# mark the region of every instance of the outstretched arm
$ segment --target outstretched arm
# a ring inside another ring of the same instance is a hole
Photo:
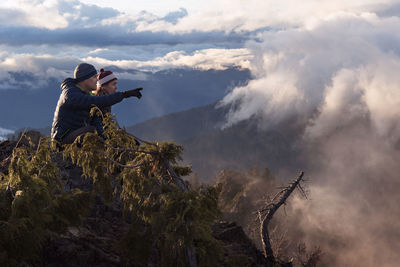
[[[75,108],[90,108],[95,105],[100,108],[111,106],[117,103],[121,102],[124,97],[122,92],[117,92],[109,95],[99,96],[92,96],[87,94],[83,92],[78,88],[71,88],[63,91],[65,101],[65,105]]]

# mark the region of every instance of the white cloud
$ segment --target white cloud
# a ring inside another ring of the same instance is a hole
[[[145,74],[147,73],[139,72],[135,73],[123,72],[114,72],[114,73],[118,79],[136,80],[143,81],[147,80],[148,78],[149,77]]]
[[[85,61],[92,62],[98,66],[116,66],[125,69],[159,70],[161,69],[176,68],[194,68],[206,70],[211,69],[221,70],[233,66],[244,68],[248,68],[251,55],[247,49],[205,49],[203,50],[195,51],[194,53],[188,54],[183,51],[178,51],[170,52],[163,56],[155,58],[156,59],[146,61],[130,60],[109,60],[99,57],[89,57],[82,59]]]
[[[306,28],[292,29],[275,32],[269,31],[259,35],[263,42],[252,42],[248,44],[254,55],[251,66],[254,76],[258,78],[250,82],[246,87],[238,88],[225,98],[223,103],[241,102],[238,109],[231,113],[230,123],[261,114],[269,121],[279,121],[295,114],[311,114],[326,102],[329,104],[328,92],[336,89],[331,89],[332,83],[337,84],[338,90],[343,87],[352,87],[361,81],[346,81],[339,75],[346,70],[361,75],[359,69],[365,66],[375,66],[379,61],[381,65],[390,64],[388,58],[393,58],[396,62],[400,54],[400,50],[392,50],[400,45],[400,35],[396,28],[400,26],[400,19],[385,18],[381,19],[373,15],[342,14],[314,24],[313,28]],[[365,92],[370,89],[364,87],[355,91]],[[373,73],[378,73],[376,69]]]
[[[125,13],[130,14],[136,14],[141,11],[145,10],[154,14],[158,16],[163,16],[170,12],[174,11],[182,7],[186,8],[192,12],[198,12],[204,9],[205,6],[204,3],[196,0],[179,0],[157,1],[149,1],[131,0],[128,5],[127,2],[123,0],[80,0],[84,3],[110,7],[115,8]]]
[[[59,1],[55,0],[42,0],[34,1],[20,0],[8,2],[2,4],[8,9],[1,10],[6,14],[11,11],[19,15],[17,20],[10,18],[6,21],[1,21],[5,24],[12,25],[17,25],[32,26],[42,28],[52,29],[63,28],[68,26],[68,22],[64,16],[59,12]]]
[[[47,85],[50,79],[55,78],[53,79],[61,80],[72,75],[75,66],[81,61],[78,58],[66,57],[61,58],[49,55],[15,54],[0,54],[0,77],[1,81],[0,85],[0,89],[39,89]]]
[[[78,59],[70,57],[59,58],[51,55],[16,54],[6,55],[3,54],[3,56],[0,56],[0,67],[3,71],[3,74],[12,71],[17,72],[21,71],[29,73],[37,74],[45,78],[59,77],[59,75],[66,75],[65,70],[71,66],[75,66]]]
[[[107,51],[109,51],[109,49],[107,48],[99,48],[92,50],[87,53],[91,55],[95,54],[94,55],[103,53]]]
[[[7,129],[0,127],[0,141],[2,141],[6,139],[6,136],[14,133],[14,131],[12,130]]]
[[[34,27],[53,30],[67,28],[81,28],[96,27],[100,21],[119,14],[117,10],[110,8],[102,8],[96,5],[87,5],[82,3],[78,0],[39,0],[35,1],[21,0],[15,1],[7,1],[3,3],[0,3],[0,13],[4,19],[0,19],[0,20],[4,25]]]

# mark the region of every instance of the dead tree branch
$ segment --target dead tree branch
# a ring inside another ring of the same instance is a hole
[[[285,204],[288,198],[296,188],[299,188],[300,192],[304,192],[300,185],[304,175],[304,172],[301,172],[299,176],[294,181],[284,188],[273,198],[273,202],[268,204],[266,207],[258,211],[258,215],[260,222],[260,234],[264,252],[264,256],[271,262],[275,262],[276,261],[273,250],[271,245],[269,232],[268,227],[269,224],[277,210],[284,204]],[[279,200],[276,203],[275,201],[278,197],[280,196]]]

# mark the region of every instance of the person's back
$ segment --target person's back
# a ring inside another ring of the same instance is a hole
[[[93,66],[86,63],[82,63],[77,66],[74,73],[75,79],[68,78],[62,82],[61,87],[62,91],[54,114],[51,137],[56,140],[62,143],[72,143],[77,136],[89,132],[95,132],[95,127],[90,124],[90,109],[95,106],[102,108],[111,106],[119,102],[124,98],[134,96],[141,98],[140,88],[123,92],[116,92],[112,94],[101,96],[94,96],[89,93],[96,89],[97,76],[97,72]]]

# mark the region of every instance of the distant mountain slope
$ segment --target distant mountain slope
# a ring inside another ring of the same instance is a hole
[[[194,172],[198,173],[203,180],[210,181],[221,169],[228,168],[238,170],[248,169],[255,166],[268,167],[279,176],[284,176],[289,173],[297,173],[300,160],[298,156],[299,152],[296,146],[297,139],[301,135],[303,127],[302,123],[296,123],[296,118],[276,126],[275,129],[263,130],[258,127],[255,120],[246,121],[224,129],[220,127],[224,121],[227,109],[216,109],[214,104],[171,114],[146,121],[128,128],[127,131],[139,137],[149,140],[171,140],[184,146],[185,150],[183,156],[185,161],[193,166]]]
[[[174,113],[151,119],[127,128],[127,131],[139,137],[149,140],[170,140],[178,142],[182,142],[187,139],[214,131],[220,127],[224,121],[226,109],[215,109],[215,103],[208,105]]]
[[[280,178],[286,179],[298,171],[298,152],[295,145],[296,141],[296,136],[275,130],[263,131],[257,128],[257,126],[251,122],[245,122],[223,130],[219,129],[204,135],[196,136],[181,142],[185,148],[184,159],[193,166],[194,171],[198,173],[207,180],[212,179],[221,169],[247,170],[256,166],[262,168],[266,167],[270,169]]]

